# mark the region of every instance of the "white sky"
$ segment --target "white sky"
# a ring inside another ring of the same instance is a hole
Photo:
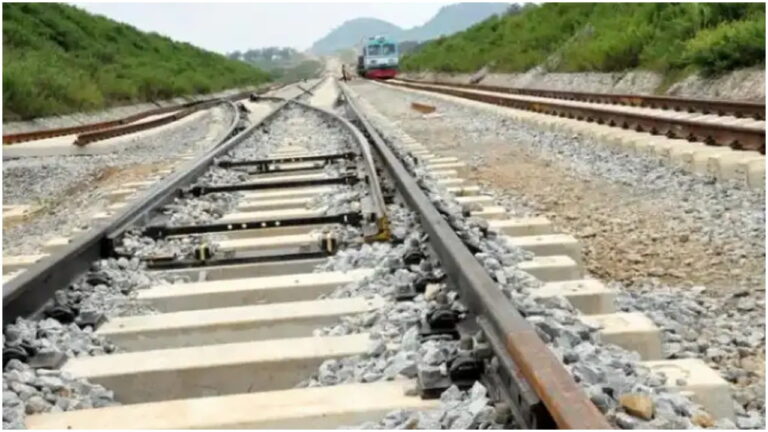
[[[86,3],[72,3],[90,12],[103,15],[115,20],[130,24],[143,31],[153,31],[180,41],[188,42],[206,49],[222,53],[268,46],[289,46],[303,50],[346,20],[361,17],[372,17],[382,19],[404,28],[420,25],[429,19],[443,6],[455,2],[430,2],[368,3],[364,2],[330,3],[267,2],[253,3]]]

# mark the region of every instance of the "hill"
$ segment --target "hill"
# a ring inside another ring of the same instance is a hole
[[[177,42],[158,34],[141,32],[133,27],[62,4],[22,3],[3,3],[3,120],[14,120],[98,109],[116,105],[171,98],[184,95],[207,93],[240,86],[257,84],[268,80],[267,74],[253,67],[185,43]]]
[[[551,71],[571,72],[592,71],[619,71],[642,69],[664,72],[700,71],[706,74],[715,74],[741,67],[764,64],[765,52],[765,5],[730,3],[627,3],[620,6],[607,3],[548,3],[540,6],[529,5],[500,17],[493,17],[462,32],[424,44],[401,60],[401,68],[411,71],[427,70],[449,72],[473,72],[488,64],[494,64],[494,70],[501,72],[521,72],[539,66]]]
[[[337,51],[352,47],[362,39],[374,35],[380,35],[380,34],[393,36],[403,32],[401,28],[386,21],[373,18],[357,18],[345,22],[325,36],[314,43],[311,47],[309,51],[316,54],[331,54]]]
[[[511,6],[507,3],[460,3],[442,7],[437,14],[423,25],[408,29],[403,29],[386,21],[372,18],[359,18],[347,21],[313,44],[310,51],[316,54],[331,54],[337,50],[354,47],[361,39],[375,35],[388,35],[402,42],[406,41],[419,42],[436,38],[442,35],[448,35],[465,29],[485,19],[494,14],[501,13]]]
[[[510,6],[510,4],[500,3],[459,3],[442,7],[437,14],[423,25],[402,32],[397,38],[402,41],[409,41],[420,42],[436,38],[445,35],[449,35],[464,30],[472,25],[484,20],[495,14],[503,14]]]

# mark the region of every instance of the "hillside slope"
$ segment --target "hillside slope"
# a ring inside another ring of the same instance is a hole
[[[424,24],[410,29],[403,29],[386,21],[372,18],[359,18],[347,21],[313,44],[310,51],[316,54],[331,54],[338,50],[353,47],[363,38],[376,35],[387,35],[401,42],[407,41],[420,42],[438,37],[442,35],[449,35],[467,28],[495,14],[501,13],[510,7],[510,3],[458,3],[442,7],[435,16]]]
[[[99,16],[91,15],[75,7],[59,4],[23,3],[3,3],[3,120],[15,120],[97,109],[115,105],[170,98],[178,96],[212,92],[232,87],[257,84],[268,80],[265,73],[251,66],[154,33],[144,33],[130,26]]]
[[[539,6],[529,5],[513,14],[491,18],[463,32],[425,44],[402,60],[401,67],[410,71],[427,70],[449,72],[473,72],[490,63],[497,72],[520,72],[539,66],[551,71],[571,72],[592,71],[617,71],[644,69],[662,72],[697,71],[711,75],[742,67],[764,64],[765,52],[765,5],[730,3],[631,3],[618,6],[608,3],[550,3]]]

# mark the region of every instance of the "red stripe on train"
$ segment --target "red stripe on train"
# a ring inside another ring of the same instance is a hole
[[[397,69],[374,69],[366,71],[365,76],[366,78],[375,79],[385,79],[394,78],[397,73]]]

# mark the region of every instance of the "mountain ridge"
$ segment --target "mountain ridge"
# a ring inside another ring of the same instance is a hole
[[[314,42],[308,51],[317,54],[330,54],[338,50],[345,49],[352,47],[365,37],[383,34],[394,38],[400,42],[410,41],[421,42],[461,31],[493,15],[503,13],[512,3],[456,3],[444,6],[429,20],[420,26],[405,29],[381,19],[366,17],[356,18],[344,22],[332,30],[322,38]]]

